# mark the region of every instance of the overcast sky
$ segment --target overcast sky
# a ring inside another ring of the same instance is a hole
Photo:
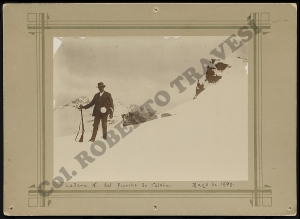
[[[170,93],[171,97],[170,103],[164,108],[153,105],[154,109],[162,112],[187,101],[191,101],[195,93],[196,84],[189,86],[187,80],[182,83],[189,88],[184,92],[179,95],[178,88],[170,88],[170,82],[179,76],[190,67],[194,67],[196,71],[202,73],[202,69],[199,59],[204,58],[209,59],[214,57],[209,53],[229,36],[218,37],[214,36],[184,37],[159,37],[107,37],[65,38],[54,38],[54,97],[56,105],[63,105],[81,96],[87,96],[91,97],[99,91],[96,87],[98,82],[104,82],[106,86],[105,90],[111,93],[114,100],[126,103],[136,104],[140,105],[149,99],[153,99],[155,95],[158,91],[164,90]],[[227,45],[224,45],[225,52],[227,57],[233,56],[247,58],[248,49],[246,44],[233,54]]]

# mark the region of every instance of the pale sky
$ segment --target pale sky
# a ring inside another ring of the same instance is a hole
[[[92,96],[99,91],[96,87],[98,82],[104,82],[106,86],[105,90],[111,93],[114,100],[122,102],[141,105],[149,99],[154,99],[155,94],[159,91],[164,90],[168,92],[171,96],[171,101],[166,107],[160,107],[154,104],[153,108],[161,112],[167,110],[187,101],[191,101],[195,93],[196,83],[190,86],[186,80],[181,83],[189,89],[180,94],[177,88],[170,88],[170,82],[179,76],[190,67],[194,67],[196,71],[202,74],[202,67],[200,63],[201,58],[210,59],[214,57],[209,53],[229,36],[198,36],[168,37],[159,36],[155,37],[94,37],[76,38],[70,37],[58,38],[54,38],[54,56],[53,60],[54,74],[54,97],[56,105],[63,105],[81,96]],[[247,58],[248,49],[246,44],[233,54],[227,45],[224,45],[225,53],[227,57],[238,57]]]

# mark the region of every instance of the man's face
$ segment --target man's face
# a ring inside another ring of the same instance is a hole
[[[104,87],[98,87],[99,91],[102,92],[104,91]]]

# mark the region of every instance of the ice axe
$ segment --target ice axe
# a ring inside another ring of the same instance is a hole
[[[81,114],[81,120],[79,125],[79,129],[75,139],[76,142],[76,140],[80,130],[81,125],[82,127],[82,134],[79,140],[79,142],[83,142],[84,133],[85,129],[84,131],[83,115],[82,112],[82,108],[80,108]]]

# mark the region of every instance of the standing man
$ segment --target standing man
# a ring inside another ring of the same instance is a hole
[[[112,119],[113,118],[114,106],[112,97],[110,93],[105,91],[104,90],[105,86],[103,82],[99,82],[98,85],[99,92],[95,94],[92,101],[88,104],[84,106],[80,105],[80,108],[87,109],[93,106],[94,104],[94,107],[92,116],[94,116],[93,131],[91,138],[89,141],[94,142],[97,134],[99,124],[101,119],[103,138],[107,140],[107,120],[108,114],[110,119]]]

